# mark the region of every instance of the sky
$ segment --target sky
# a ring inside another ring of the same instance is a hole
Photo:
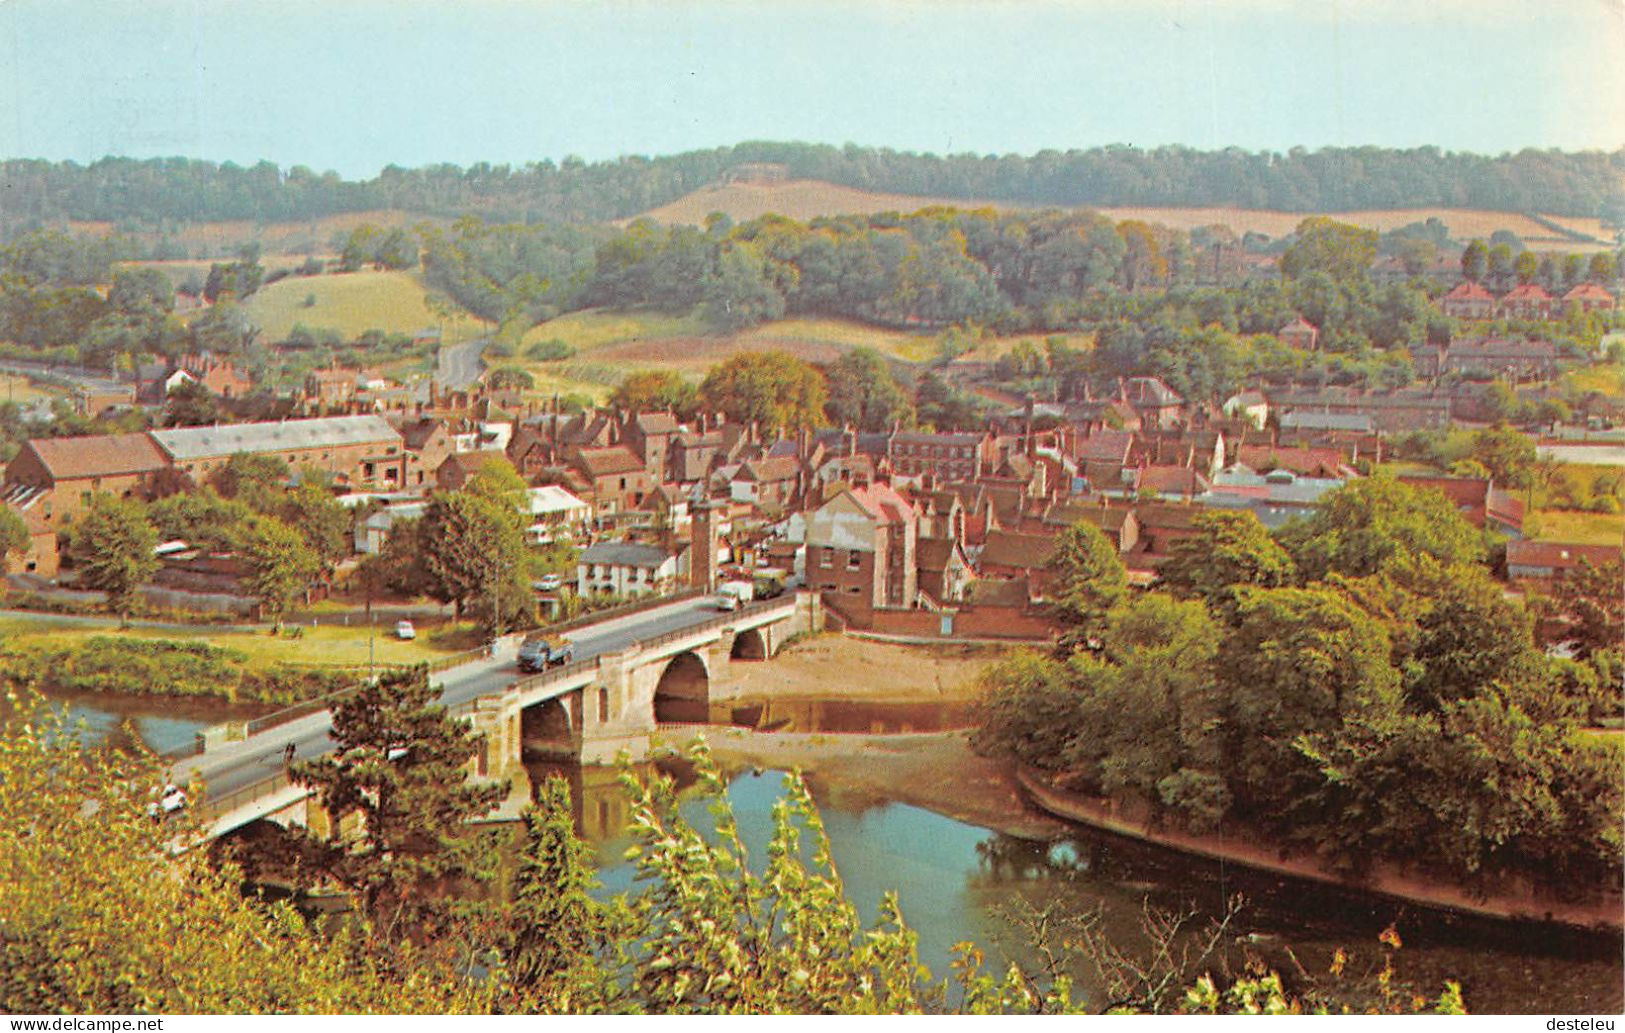
[[[755,139],[858,144],[936,153],[1024,153],[1115,144],[1283,151],[1296,146],[1431,146],[1493,154],[1530,147],[1616,150],[1625,141],[1625,0],[817,0],[5,0],[0,0],[0,156],[88,162],[106,155],[260,161],[369,178],[385,165],[504,163],[667,154]]]

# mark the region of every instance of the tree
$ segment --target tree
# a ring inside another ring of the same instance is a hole
[[[166,426],[201,426],[220,422],[221,410],[218,400],[208,389],[194,380],[186,379],[171,389],[165,397],[164,408],[164,422]]]
[[[1295,239],[1280,258],[1280,268],[1285,278],[1296,279],[1315,271],[1324,272],[1340,283],[1363,280],[1376,256],[1379,234],[1373,230],[1367,230],[1322,216],[1312,216],[1301,221],[1295,232]]]
[[[615,933],[625,934],[628,917],[618,907],[600,902],[591,893],[597,882],[593,867],[593,852],[576,835],[568,784],[559,775],[550,775],[538,793],[536,803],[522,812],[523,834],[513,886],[503,976],[519,999],[513,1012],[545,1010],[569,1015],[603,1010],[617,994],[604,957]]]
[[[281,630],[283,619],[295,600],[305,592],[321,568],[321,561],[299,531],[278,519],[263,516],[256,519],[242,544],[241,553],[249,568],[247,587],[259,601],[262,614],[273,622],[277,631]]]
[[[1126,571],[1115,547],[1098,528],[1086,521],[1079,521],[1058,534],[1052,562],[1055,575],[1049,594],[1049,609],[1065,627],[1059,648],[1069,651],[1088,645],[1105,631],[1107,613],[1122,600],[1127,590]]]
[[[898,1013],[919,1010],[928,995],[914,940],[891,893],[881,898],[877,925],[866,929],[844,894],[816,808],[799,775],[789,775],[766,850],[765,870],[754,871],[725,797],[725,783],[702,743],[690,750],[701,792],[716,819],[716,834],[706,837],[682,819],[670,780],[658,777],[647,786],[629,775],[622,779],[633,800],[634,854],[640,878],[652,885],[633,905],[642,929],[627,947],[642,1008],[661,1014]]]
[[[1485,552],[1484,536],[1468,524],[1439,491],[1414,488],[1387,477],[1370,477],[1351,482],[1322,497],[1312,517],[1284,527],[1277,536],[1307,580],[1320,580],[1332,571],[1356,577],[1372,574],[1415,555],[1426,555],[1446,565],[1481,562]]]
[[[1488,249],[1482,240],[1475,239],[1464,247],[1461,258],[1461,267],[1464,278],[1475,283],[1482,281],[1487,273],[1488,261]]]
[[[509,461],[500,457],[493,457],[485,460],[469,478],[463,489],[466,493],[512,511],[516,527],[523,524],[521,509],[527,501],[528,485]]]
[[[439,705],[425,666],[389,672],[332,706],[333,752],[292,766],[293,780],[314,790],[323,808],[336,819],[359,813],[361,824],[357,842],[329,849],[323,862],[324,873],[355,894],[360,910],[386,938],[407,931],[430,938],[454,925],[454,909],[439,892],[451,880],[489,881],[495,862],[488,841],[469,821],[487,815],[507,794],[506,784],[467,779],[466,765],[481,747],[482,737]]]
[[[1239,588],[1234,629],[1221,645],[1215,666],[1224,694],[1223,724],[1226,780],[1248,816],[1282,830],[1316,819],[1296,813],[1299,795],[1317,780],[1314,771],[1294,745],[1299,736],[1332,730],[1349,714],[1395,709],[1399,695],[1399,677],[1391,662],[1391,644],[1387,631],[1345,597],[1328,588]]]
[[[755,248],[741,242],[733,242],[723,247],[718,254],[715,268],[706,275],[702,285],[705,313],[711,322],[722,329],[730,331],[781,317],[785,311],[785,299],[770,278],[765,261]]]
[[[535,386],[535,378],[527,371],[518,367],[500,367],[486,376],[487,385],[494,390],[533,390]]]
[[[1234,614],[1236,586],[1280,587],[1293,583],[1297,574],[1292,559],[1250,511],[1207,510],[1197,514],[1192,522],[1195,533],[1173,544],[1170,559],[1158,570],[1162,580],[1177,596],[1201,599],[1218,614]]]
[[[1541,681],[1541,656],[1534,650],[1530,620],[1522,606],[1509,601],[1482,566],[1457,566],[1446,570],[1426,596],[1426,608],[1417,621],[1417,642],[1411,653],[1406,690],[1411,705],[1423,710],[1438,710],[1447,702],[1475,696],[1496,682],[1532,683]]]
[[[210,477],[210,483],[222,497],[240,501],[258,513],[272,514],[279,511],[293,472],[285,461],[275,456],[259,453],[240,452],[230,456],[225,464]]]
[[[0,569],[4,568],[6,561],[12,553],[20,554],[26,552],[32,542],[26,523],[17,513],[8,507],[0,506]]]
[[[211,859],[206,849],[174,851],[174,840],[188,842],[198,830],[185,821],[153,822],[145,809],[165,782],[157,759],[85,743],[61,708],[26,694],[15,705],[0,708],[0,913],[6,917],[0,944],[0,1010],[9,1014],[216,1013],[448,1012],[485,1009],[485,991],[470,982],[449,979],[415,968],[385,968],[377,962],[368,927],[343,923],[318,933],[291,906],[244,893],[240,869]]]
[[[1591,256],[1587,268],[1587,281],[1603,285],[1607,285],[1618,276],[1618,268],[1615,257],[1607,252],[1597,252]]]
[[[301,471],[298,485],[286,493],[279,509],[282,521],[297,531],[323,572],[329,572],[350,552],[352,523],[351,512],[336,499],[315,471],[307,468]]]
[[[1621,597],[1620,585],[1625,583],[1625,564],[1617,559],[1600,567],[1585,559],[1554,587],[1553,596],[1559,611],[1564,617],[1581,656],[1588,658],[1600,653],[1625,648],[1625,601]]]
[[[433,598],[454,604],[459,618],[471,602],[499,590],[498,585],[512,582],[523,568],[524,543],[513,509],[464,491],[436,495],[431,501],[418,527],[420,558],[426,589]]]
[[[913,407],[893,376],[884,358],[877,351],[864,347],[847,352],[828,367],[827,376],[829,391],[826,413],[832,424],[870,431],[888,430],[895,426],[911,427],[914,421]]]
[[[139,588],[148,581],[161,565],[153,552],[157,544],[156,534],[139,502],[102,493],[93,497],[89,509],[75,525],[69,554],[83,586],[107,592],[109,607],[126,620],[136,600]]]
[[[676,372],[645,370],[630,373],[611,394],[610,405],[623,411],[633,413],[670,411],[685,418],[697,410],[698,391],[695,385],[685,382]]]
[[[1532,251],[1523,251],[1516,256],[1513,263],[1513,273],[1520,284],[1528,284],[1533,282],[1539,270],[1539,259]]]
[[[255,515],[250,508],[238,500],[222,498],[210,485],[193,491],[182,491],[156,500],[147,507],[147,515],[161,541],[176,540],[213,551],[228,551],[235,548],[240,534]]]
[[[826,394],[825,380],[817,369],[785,352],[745,352],[731,357],[713,368],[700,386],[700,397],[708,408],[726,413],[730,421],[755,424],[765,433],[820,426],[823,422]]]
[[[1483,465],[1498,483],[1511,487],[1527,487],[1537,458],[1536,446],[1529,437],[1503,424],[1473,432],[1470,448],[1471,457]]]

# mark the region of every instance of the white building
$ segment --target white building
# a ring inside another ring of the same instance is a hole
[[[592,506],[561,486],[550,485],[527,490],[525,509],[531,521],[526,534],[534,544],[547,544],[561,534],[570,538],[581,533],[591,524],[593,513]]]
[[[673,589],[679,573],[679,557],[653,545],[617,542],[607,542],[590,546],[582,551],[578,560],[576,589],[580,595],[613,593],[626,596],[665,592]]]

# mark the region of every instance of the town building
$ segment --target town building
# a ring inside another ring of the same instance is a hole
[[[1463,280],[1439,299],[1439,308],[1444,316],[1467,320],[1487,320],[1494,318],[1496,306],[1495,297],[1480,284],[1470,280]]]
[[[410,462],[401,434],[379,415],[360,415],[155,430],[150,435],[179,473],[199,485],[238,452],[279,458],[295,470],[308,467],[330,476],[336,485],[349,488],[364,487],[400,488],[407,484]]]
[[[856,609],[860,612],[885,607],[906,607],[914,605],[918,585],[917,548],[917,515],[912,505],[887,484],[877,483],[861,488],[846,489],[808,514],[806,536],[806,574],[808,586],[822,592],[837,610]]]
[[[1616,545],[1591,545],[1544,541],[1513,540],[1506,544],[1506,572],[1510,581],[1549,585],[1572,575],[1585,562],[1598,569],[1621,561],[1622,549]]]
[[[1305,351],[1311,351],[1317,349],[1319,338],[1319,332],[1316,326],[1300,316],[1278,329],[1276,335],[1277,339],[1289,347]]]
[[[1542,320],[1552,317],[1555,301],[1544,288],[1535,283],[1525,283],[1518,285],[1500,298],[1498,308],[1501,317],[1511,319]]]
[[[678,556],[654,545],[624,542],[602,542],[583,549],[578,558],[576,588],[579,595],[608,594],[633,596],[670,592],[675,586],[679,576]]]

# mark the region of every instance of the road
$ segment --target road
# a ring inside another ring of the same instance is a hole
[[[485,368],[481,354],[489,342],[486,337],[452,345],[442,345],[438,352],[438,364],[436,379],[442,389],[455,390],[465,389],[478,380]]]
[[[170,781],[184,786],[195,775],[205,781],[207,798],[218,798],[272,776],[283,767],[285,747],[292,742],[297,760],[320,756],[333,749],[330,712],[323,711],[266,731],[248,740],[211,753],[180,760],[170,767]],[[697,597],[583,627],[565,634],[574,645],[577,661],[628,648],[636,642],[702,623],[719,615],[710,597]],[[523,675],[517,669],[512,639],[494,658],[473,661],[434,676],[441,689],[440,703],[452,706],[499,690]]]

